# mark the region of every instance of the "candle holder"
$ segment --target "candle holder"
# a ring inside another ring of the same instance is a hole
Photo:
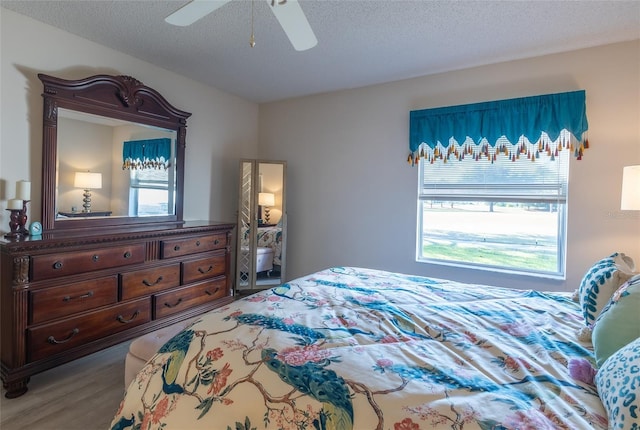
[[[10,220],[9,222],[10,232],[4,235],[5,238],[21,238],[23,235],[20,230],[20,224],[19,220],[22,210],[18,209],[5,209],[10,211]]]
[[[31,200],[23,200],[23,205],[22,209],[7,209],[10,213],[10,220],[9,222],[10,232],[4,235],[5,238],[22,238],[29,235],[26,225],[28,217],[27,214],[27,203]]]
[[[20,212],[18,221],[20,234],[27,236],[29,233],[27,228],[26,227],[28,217],[27,214],[27,203],[31,200],[23,200],[23,208]]]

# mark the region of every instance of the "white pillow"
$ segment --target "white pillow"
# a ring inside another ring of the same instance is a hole
[[[629,257],[622,253],[617,252],[595,263],[584,276],[578,290],[579,298],[586,326],[592,326],[596,319],[615,291],[634,274],[635,266],[632,258]]]

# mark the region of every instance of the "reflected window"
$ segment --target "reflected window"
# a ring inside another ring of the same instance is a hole
[[[172,192],[169,191],[169,182],[173,183],[174,178],[170,178],[170,173],[173,170],[157,169],[137,169],[130,171],[129,216],[158,216],[171,214],[174,212],[175,190],[174,186],[171,187]]]

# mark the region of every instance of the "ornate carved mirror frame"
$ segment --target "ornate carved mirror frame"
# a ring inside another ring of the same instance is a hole
[[[98,227],[150,224],[173,224],[182,223],[183,216],[184,166],[186,138],[186,120],[192,114],[176,108],[170,104],[155,90],[129,76],[98,75],[78,80],[67,80],[39,73],[38,78],[44,83],[43,138],[42,216],[42,223],[45,230],[94,229]],[[58,157],[58,112],[59,108],[175,131],[176,135],[175,162],[175,210],[173,214],[158,216],[134,217],[128,216],[87,218],[80,220],[59,218],[57,205]]]

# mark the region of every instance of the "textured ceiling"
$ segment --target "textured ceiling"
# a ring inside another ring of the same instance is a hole
[[[267,1],[255,0],[255,49],[248,46],[251,27],[251,1],[234,0],[188,27],[175,27],[164,22],[164,18],[189,1],[185,0],[168,1],[38,0],[1,1],[2,7],[30,17],[251,101],[264,102],[380,83],[499,62],[636,39],[640,39],[640,1],[511,1],[501,0],[471,1],[429,0],[411,1],[389,0],[299,0],[319,42],[317,46],[307,51],[295,51],[276,20]]]

